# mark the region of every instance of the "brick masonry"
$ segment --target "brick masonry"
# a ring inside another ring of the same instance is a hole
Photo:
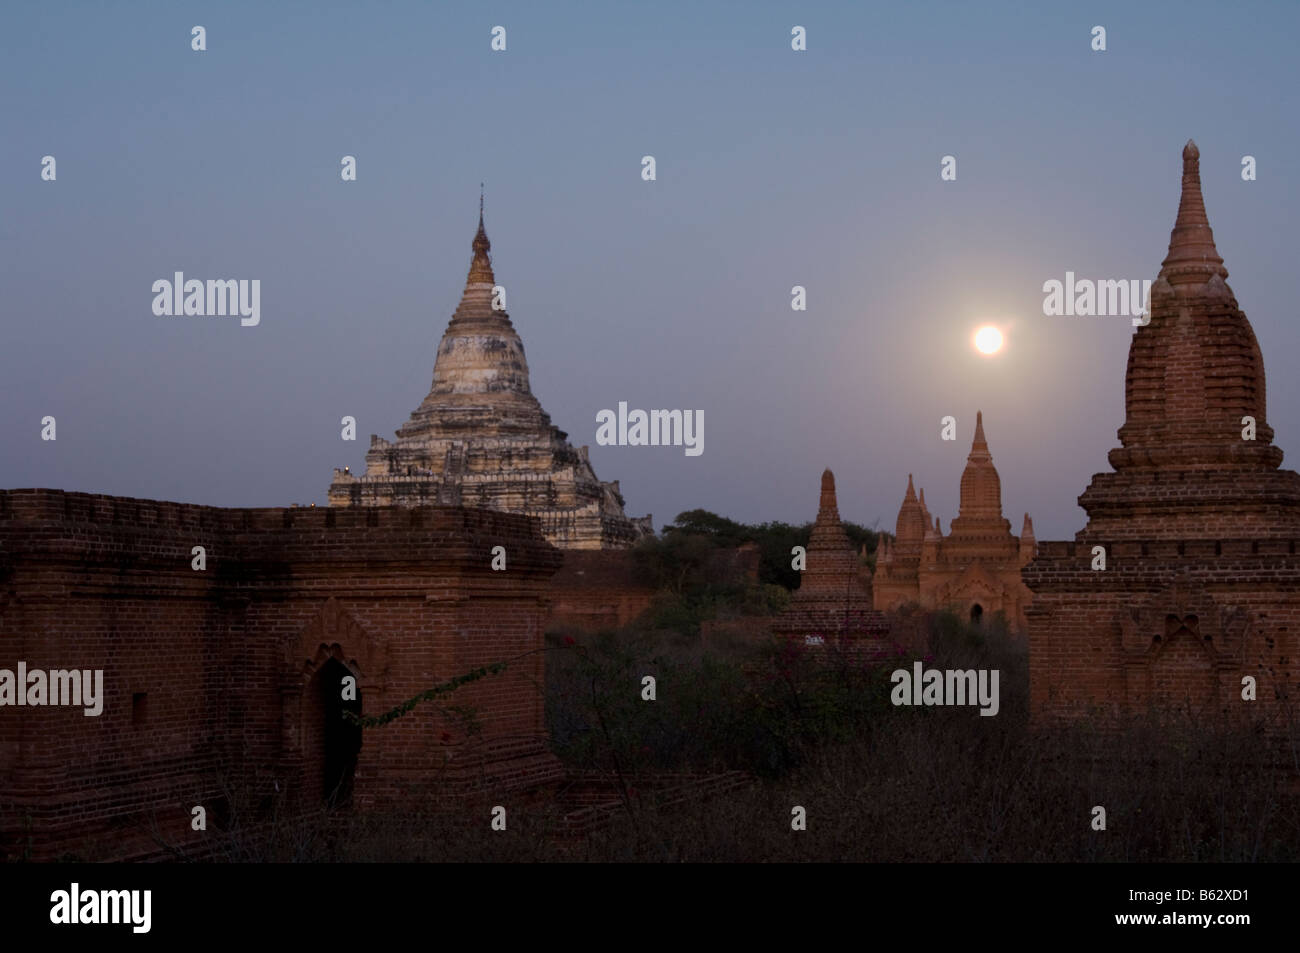
[[[1190,141],[1183,153],[1182,195],[1167,257],[1151,289],[1150,322],[1133,333],[1126,376],[1126,421],[1118,433],[1121,445],[1108,454],[1114,472],[1097,473],[1079,500],[1089,519],[1073,542],[1044,542],[1022,576],[1035,596],[1029,611],[1031,706],[1037,715],[1142,713],[1154,709],[1187,711],[1202,717],[1245,717],[1280,735],[1293,725],[1300,692],[1300,474],[1278,468],[1283,456],[1265,419],[1265,382],[1262,356],[1249,322],[1226,282],[1227,271],[1215,247],[1201,193],[1198,150]],[[1242,700],[1245,676],[1257,680],[1257,702]],[[1097,551],[1105,554],[1105,569],[1093,568]],[[1249,439],[1248,417],[1254,420],[1254,439]]]
[[[651,606],[657,591],[637,564],[635,552],[628,550],[583,551],[566,549],[562,566],[553,578],[550,591],[551,609],[549,624],[554,627],[572,627],[589,631],[620,628],[630,623]]]
[[[40,489],[0,491],[0,668],[104,669],[103,715],[87,718],[80,708],[0,707],[0,855],[51,859],[69,850],[95,858],[145,856],[158,848],[141,830],[154,821],[175,841],[202,839],[188,830],[192,805],[208,805],[211,825],[226,781],[260,797],[278,790],[296,804],[318,804],[323,795],[325,702],[347,672],[357,677],[362,714],[377,714],[441,682],[486,664],[514,658],[506,672],[460,687],[450,703],[475,709],[479,730],[448,720],[427,703],[386,726],[364,729],[356,759],[352,801],[359,808],[426,804],[435,793],[508,790],[560,778],[560,764],[545,747],[542,649],[547,587],[562,558],[528,517],[460,507],[227,509]],[[491,548],[505,546],[507,570],[491,570]],[[193,546],[205,546],[207,570],[191,569]]]
[[[1033,596],[1021,580],[1021,568],[1033,558],[1036,542],[1030,517],[1025,513],[1021,536],[1011,535],[1011,523],[1003,517],[1000,478],[993,464],[980,414],[978,410],[972,447],[961,478],[959,515],[950,522],[950,532],[944,536],[939,519],[928,511],[922,489],[918,498],[910,475],[898,517],[894,543],[883,538],[873,585],[876,610],[897,610],[908,605],[928,610],[951,609],[976,622],[1002,611],[1011,627],[1022,634],[1027,628],[1026,610]]]
[[[839,518],[834,474],[827,468],[821,478],[818,513],[811,531],[806,553],[806,566],[788,608],[770,624],[771,630],[779,636],[801,640],[856,639],[881,639],[889,632],[889,625],[884,614],[872,610],[872,578],[870,569],[854,550]]]

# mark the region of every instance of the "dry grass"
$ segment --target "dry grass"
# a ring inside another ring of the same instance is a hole
[[[583,639],[555,634],[548,658],[547,703],[554,748],[574,771],[603,771],[615,793],[650,774],[743,770],[755,780],[740,790],[662,808],[643,796],[629,799],[606,826],[577,839],[562,837],[564,806],[553,791],[497,798],[508,807],[507,831],[490,830],[490,801],[464,805],[452,813],[337,815],[280,820],[259,849],[229,849],[232,858],[319,861],[710,861],[1293,862],[1300,858],[1300,793],[1293,764],[1258,741],[1250,726],[1217,725],[1154,714],[1116,728],[1086,723],[1030,724],[1027,708],[1027,664],[1023,648],[995,625],[974,630],[951,616],[930,620],[930,668],[997,668],[1001,674],[1001,707],[997,717],[980,717],[977,708],[895,707],[889,702],[889,671],[911,666],[911,656],[873,666],[841,653],[745,643],[708,646],[673,634],[631,630]],[[656,676],[656,701],[642,700],[642,676]],[[791,830],[793,807],[806,808],[807,830]],[[1094,806],[1106,808],[1106,831],[1092,829]]]

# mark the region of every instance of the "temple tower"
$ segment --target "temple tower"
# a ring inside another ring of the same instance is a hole
[[[1039,543],[1039,556],[1024,569],[1024,579],[1036,595],[1030,617],[1031,702],[1039,712],[1138,712],[1156,706],[1193,712],[1283,718],[1290,698],[1300,697],[1300,566],[1295,555],[1300,533],[1300,474],[1278,468],[1283,456],[1266,421],[1264,366],[1254,331],[1225,280],[1228,273],[1216,248],[1202,196],[1197,146],[1189,141],[1183,151],[1180,202],[1167,253],[1150,293],[1150,323],[1135,330],[1130,347],[1125,384],[1126,418],[1108,458],[1114,472],[1097,473],[1079,500],[1089,520],[1072,542]],[[1243,702],[1242,678],[1257,679],[1258,705]]]
[[[349,468],[336,468],[328,499],[332,506],[359,506],[457,504],[536,516],[547,539],[561,548],[591,549],[627,547],[651,530],[650,517],[628,518],[617,482],[601,482],[593,472],[586,446],[574,448],[532,395],[524,346],[500,300],[481,205],[478,228],[471,244],[472,256],[464,291],[438,346],[430,391],[391,442],[372,434],[364,475],[353,475]]]
[[[930,514],[924,502],[924,491],[918,499],[913,492],[911,475],[896,526],[896,543],[878,566],[873,586],[875,609],[890,611],[912,603],[926,609],[952,609],[980,623],[997,611],[1004,612],[1010,625],[1021,632],[1028,626],[1023,612],[1031,596],[1020,580],[1019,568],[1032,557],[1034,541],[1030,527],[1028,540],[1018,539],[1010,533],[1010,523],[1002,515],[1000,479],[992,459],[984,429],[981,412],[977,411],[974,438],[960,482],[959,515],[951,521],[949,534],[943,534],[939,518]]]
[[[828,468],[822,474],[818,514],[810,534],[807,550],[807,565],[789,608],[774,622],[773,631],[779,634],[817,639],[847,636],[881,635],[888,630],[878,615],[872,612],[870,579],[840,522],[833,473]]]

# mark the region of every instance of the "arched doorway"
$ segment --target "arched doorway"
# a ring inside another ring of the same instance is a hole
[[[1181,709],[1195,713],[1203,711],[1213,703],[1217,695],[1217,682],[1213,662],[1201,636],[1199,617],[1194,614],[1181,616],[1170,613],[1166,617],[1163,637],[1157,636],[1158,650],[1151,662],[1148,676],[1151,696],[1162,707],[1168,709]]]
[[[982,621],[983,609],[979,602],[972,605],[970,610],[969,617],[971,624],[976,625],[980,625]]]
[[[355,699],[344,700],[344,677],[354,677],[352,672],[335,658],[329,658],[316,675],[317,689],[323,721],[321,725],[321,792],[324,802],[331,807],[347,807],[351,801],[353,782],[361,740],[361,727],[345,719],[343,715],[345,710],[361,715],[360,685],[354,689]]]

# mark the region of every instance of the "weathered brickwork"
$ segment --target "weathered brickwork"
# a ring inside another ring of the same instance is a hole
[[[618,549],[651,532],[651,517],[627,518],[618,482],[602,482],[595,476],[585,446],[574,448],[532,394],[523,345],[497,295],[482,215],[472,244],[473,256],[463,295],[437,350],[431,391],[391,442],[372,434],[364,474],[354,476],[348,468],[336,468],[328,496],[331,506],[423,506],[440,504],[482,507],[535,516],[552,544],[568,549]]]
[[[781,636],[820,639],[843,637],[881,637],[890,630],[883,614],[872,610],[872,581],[870,568],[861,562],[842,526],[839,516],[833,472],[828,469],[822,474],[818,513],[811,532],[806,557],[806,566],[789,607],[771,623],[771,631]]]
[[[551,613],[548,622],[550,629],[574,628],[591,632],[617,629],[632,623],[647,610],[662,593],[641,562],[635,550],[597,551],[564,550],[562,567],[552,579],[549,592]],[[711,552],[702,569],[702,577],[719,584],[757,585],[761,552],[756,543],[746,543],[734,548],[719,548]]]
[[[894,544],[883,539],[874,581],[874,605],[879,610],[895,610],[910,604],[925,609],[953,609],[976,622],[1000,610],[1014,628],[1022,632],[1028,627],[1025,611],[1033,596],[1021,580],[1020,569],[1033,558],[1036,543],[1030,518],[1025,514],[1021,537],[1012,536],[1009,522],[1002,515],[1000,478],[993,465],[982,423],[982,413],[977,412],[975,436],[961,482],[959,515],[951,522],[949,535],[944,536],[938,518],[930,515],[922,491],[918,499],[910,474],[905,497],[898,516]]]
[[[1029,636],[1032,706],[1040,714],[1075,714],[1092,709],[1124,714],[1156,708],[1255,718],[1278,728],[1293,718],[1300,688],[1300,474],[1279,468],[1282,454],[1266,421],[1264,363],[1252,329],[1228,285],[1202,200],[1198,150],[1190,141],[1183,153],[1182,193],[1167,257],[1151,290],[1150,321],[1132,336],[1126,378],[1126,421],[1118,432],[1121,446],[1109,452],[1113,472],[1097,473],[1079,500],[1089,520],[1072,542],[1044,542],[1022,576],[1034,593]],[[1256,679],[1258,700],[1246,703],[1242,697],[1244,676]]]
[[[566,550],[561,568],[552,579],[550,591],[550,616],[548,624],[553,627],[571,627],[589,631],[610,630],[626,626],[651,606],[657,591],[635,559],[635,553],[629,550],[597,552]]]
[[[215,825],[229,789],[259,797],[279,792],[296,804],[320,803],[329,778],[349,781],[354,806],[428,805],[431,798],[490,786],[494,792],[559,779],[561,766],[545,747],[542,640],[547,586],[562,557],[528,517],[455,507],[226,509],[48,490],[0,490],[0,668],[104,669],[103,715],[87,718],[80,708],[0,707],[0,855],[142,857],[160,850],[144,830],[152,820],[172,843],[201,844],[203,835],[190,832],[191,807],[205,804]],[[349,749],[338,709],[343,675],[356,676],[362,715],[378,714],[457,674],[508,659],[509,669],[457,689],[452,704],[474,709],[477,726],[450,720],[427,703],[383,727],[356,729],[361,747]],[[491,548],[505,546],[507,570],[491,570]],[[193,546],[206,547],[206,570],[191,569]]]

